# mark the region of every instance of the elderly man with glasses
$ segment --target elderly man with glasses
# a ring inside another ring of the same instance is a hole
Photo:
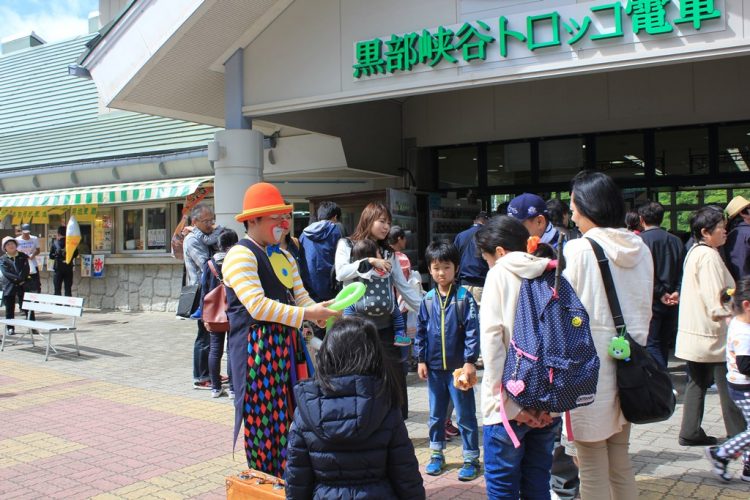
[[[215,224],[215,216],[211,207],[200,202],[191,210],[191,220],[192,226],[186,229],[188,233],[185,237],[183,245],[186,271],[186,285],[200,284],[201,272],[206,262],[216,250],[219,235],[223,228]],[[193,362],[193,385],[195,389],[211,390],[211,385],[208,366],[210,335],[204,326],[203,321],[197,320],[198,330],[194,345]]]

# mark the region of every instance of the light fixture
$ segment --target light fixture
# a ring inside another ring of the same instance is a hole
[[[112,176],[115,180],[119,180],[120,179],[120,175],[117,169],[117,167],[113,167],[111,170],[111,174]]]
[[[439,155],[438,160],[443,160],[447,159],[447,156],[440,156]]]
[[[727,151],[730,155],[731,158],[739,170],[743,172],[748,172],[750,170],[741,153],[738,148],[728,148]]]
[[[168,175],[165,163],[162,161],[161,160],[158,164],[158,172],[164,177],[166,177]]]
[[[38,188],[40,187],[40,183],[36,175],[34,175],[31,181],[34,187]]]
[[[276,160],[274,152],[274,150],[272,149],[268,151],[268,160],[271,165],[275,165],[276,164]]]
[[[76,186],[80,184],[80,182],[76,173],[77,172],[71,172],[70,175],[70,180],[72,184],[76,185]]]

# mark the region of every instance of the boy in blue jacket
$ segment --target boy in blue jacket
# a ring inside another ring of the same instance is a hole
[[[480,352],[477,308],[473,296],[464,288],[455,284],[460,258],[459,252],[454,245],[447,242],[433,242],[426,250],[425,255],[432,278],[436,284],[436,288],[427,293],[422,301],[418,317],[417,335],[415,341],[415,354],[418,360],[418,374],[421,379],[428,380],[428,388],[430,412],[429,431],[431,458],[425,470],[428,475],[439,475],[445,467],[444,449],[446,445],[445,420],[449,397],[453,402],[462,439],[464,463],[458,474],[458,480],[470,481],[476,478],[480,472],[478,426],[476,416],[474,389],[462,390],[454,386],[453,371],[460,368],[469,381],[476,380],[475,364]]]

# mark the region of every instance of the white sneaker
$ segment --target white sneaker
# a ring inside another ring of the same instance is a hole
[[[216,390],[217,389],[212,389],[211,392],[212,398],[218,398],[222,396],[226,395],[226,393],[223,388],[222,389]]]
[[[234,391],[231,389],[228,390],[228,395],[229,399],[234,399],[235,395]]]

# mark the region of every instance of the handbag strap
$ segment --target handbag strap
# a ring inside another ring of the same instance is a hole
[[[608,260],[601,246],[591,238],[586,238],[590,243],[593,249],[597,259],[602,277],[603,282],[616,330],[621,335],[627,335],[627,331],[610,268]]]
[[[222,279],[219,275],[213,263],[213,259],[209,259],[207,262],[210,269],[215,278],[221,283],[223,284],[223,280]]]

